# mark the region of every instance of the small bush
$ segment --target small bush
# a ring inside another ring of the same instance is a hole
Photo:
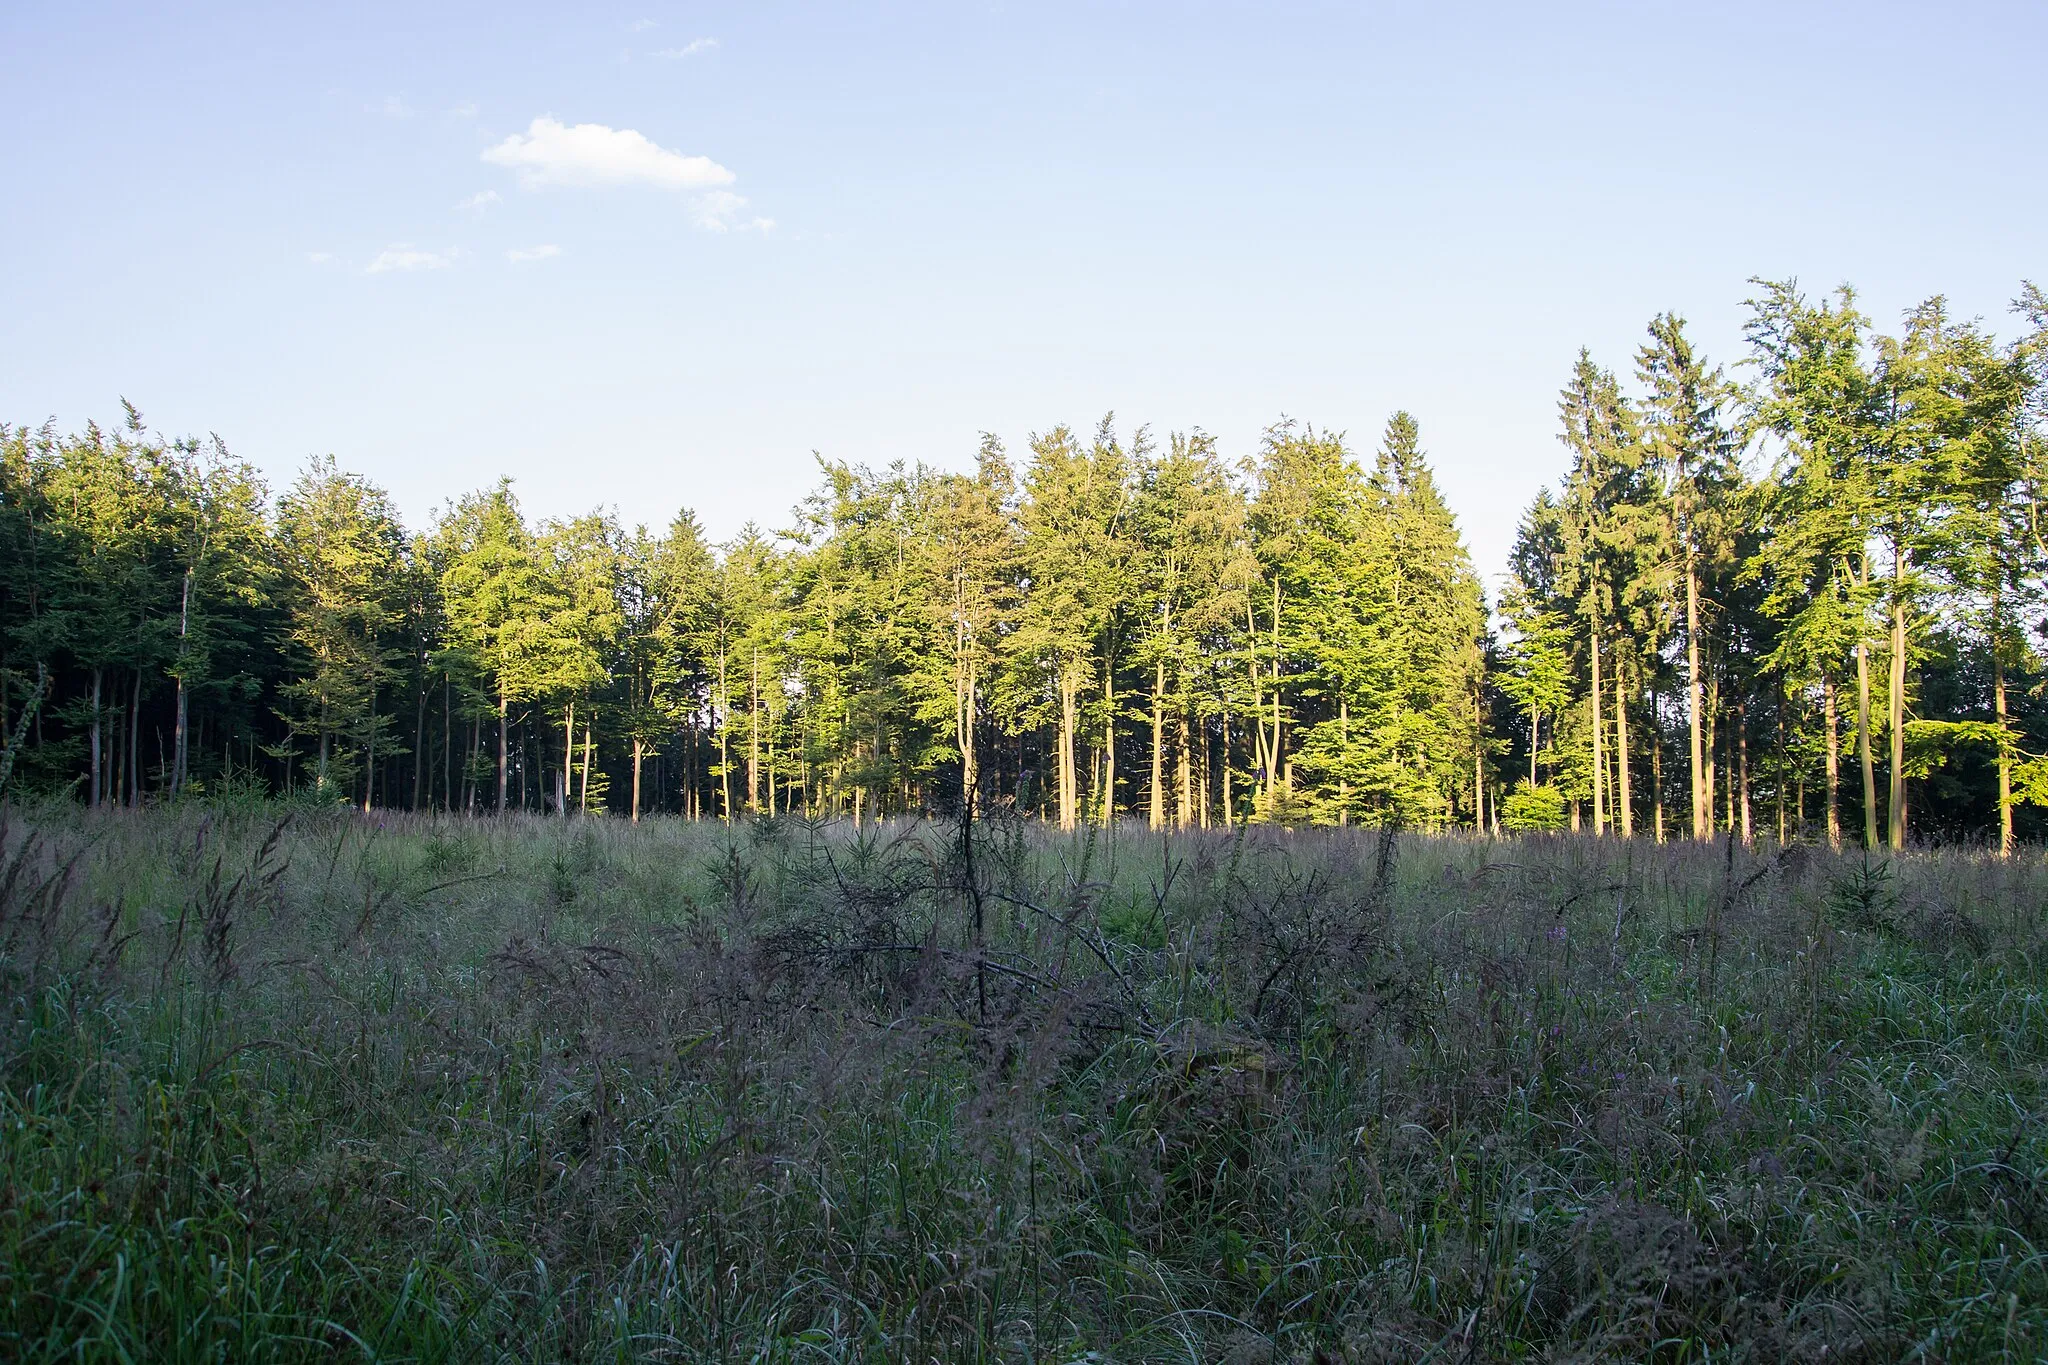
[[[1502,829],[1514,833],[1560,831],[1566,829],[1569,823],[1567,805],[1563,795],[1557,788],[1547,784],[1532,784],[1525,780],[1518,784],[1502,804],[1500,814]]]

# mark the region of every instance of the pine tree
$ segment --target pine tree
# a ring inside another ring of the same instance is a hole
[[[396,635],[405,615],[402,573],[404,533],[386,494],[360,477],[339,472],[331,456],[311,463],[278,506],[277,539],[290,591],[287,644],[297,661],[296,680],[284,689],[293,730],[315,738],[314,789],[325,798],[353,787],[357,769],[363,774],[360,803],[366,811],[372,803],[378,740],[389,730],[389,717],[378,710],[378,697],[403,653]]]

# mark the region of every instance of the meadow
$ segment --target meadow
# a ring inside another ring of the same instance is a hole
[[[1509,841],[1358,830],[1058,833],[1016,818],[880,824],[384,816],[246,804],[89,813],[65,806],[7,808],[0,856],[0,1356],[21,1361],[986,1361],[2035,1360],[2048,1351],[2048,863],[1953,849],[1868,859],[1861,852],[1545,836]]]

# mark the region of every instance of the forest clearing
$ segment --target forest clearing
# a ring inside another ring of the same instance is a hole
[[[2048,1350],[2047,1133],[2047,872],[2038,859],[1951,848],[1884,857],[1817,846],[1329,829],[1058,829],[1005,813],[957,821],[489,819],[283,807],[257,800],[90,812],[68,803],[8,806],[0,846],[0,1355],[36,1360],[1060,1361],[2033,1360]]]

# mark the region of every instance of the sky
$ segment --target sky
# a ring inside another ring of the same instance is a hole
[[[2022,279],[2048,280],[2048,199],[2040,95],[2048,4],[1716,4],[669,4],[140,5],[16,0],[0,9],[10,116],[0,135],[0,421],[114,422],[125,396],[165,435],[217,433],[280,489],[321,453],[385,486],[412,524],[503,474],[536,517],[606,508],[656,529],[688,505],[717,539],[751,520],[776,529],[816,481],[816,458],[968,469],[985,430],[1017,452],[1054,424],[1207,431],[1238,459],[1282,416],[1341,432],[1368,458],[1390,413],[1408,409],[1482,572],[1499,573],[1522,508],[1564,469],[1555,398],[1580,347],[1625,375],[1651,316],[1677,310],[1712,359],[1739,362],[1748,279],[1795,277],[1815,293],[1849,281],[1882,327],[1932,293],[2003,334]]]

